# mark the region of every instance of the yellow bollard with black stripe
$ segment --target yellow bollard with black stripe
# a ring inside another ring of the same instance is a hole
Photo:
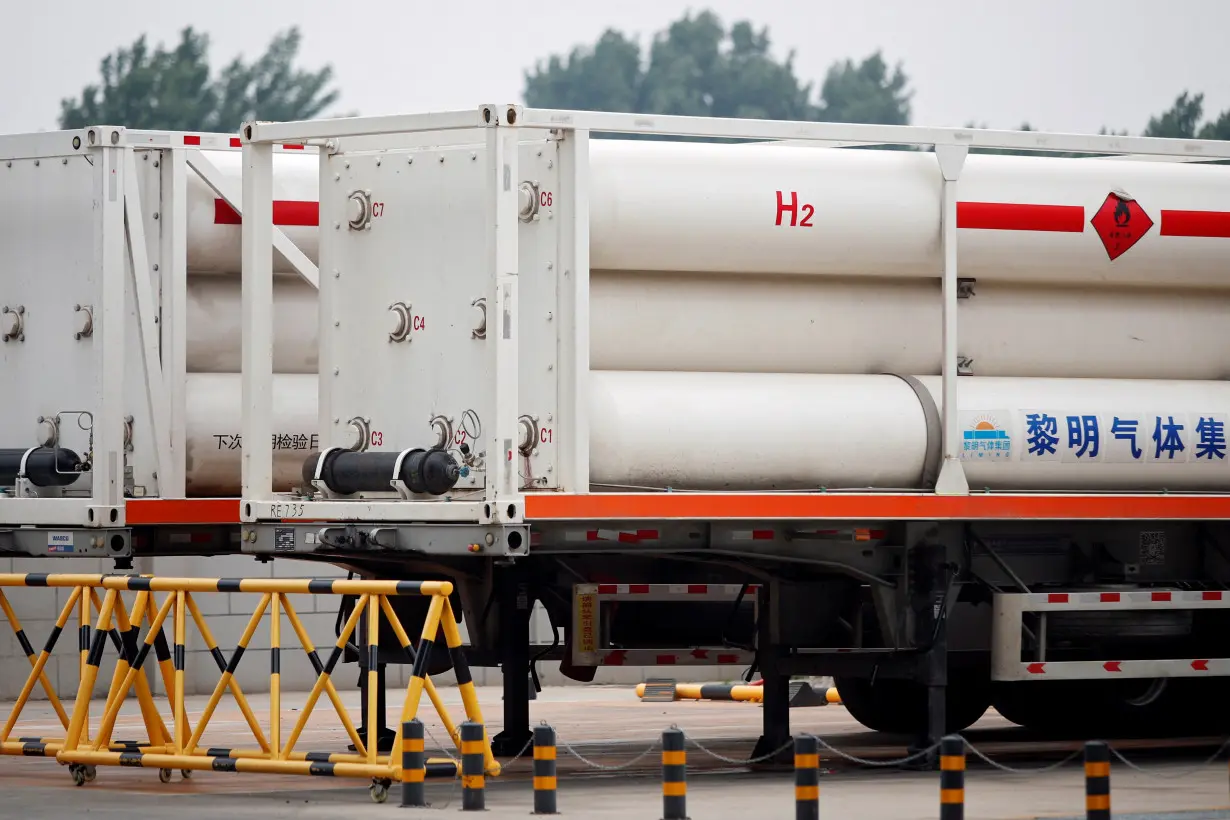
[[[663,819],[664,820],[687,820],[686,803],[686,758],[685,739],[683,731],[675,728],[664,731],[662,738]]]
[[[794,745],[795,786],[796,802],[796,820],[819,820],[819,739],[810,735],[802,735],[795,738]]]
[[[426,807],[425,784],[426,771],[425,760],[425,731],[422,722],[415,718],[402,724],[402,769],[401,773],[402,791],[401,807]]]
[[[1087,820],[1111,820],[1110,800],[1110,750],[1106,743],[1099,741],[1090,741],[1085,744],[1086,806]]]
[[[462,811],[485,811],[485,757],[484,728],[482,724],[467,720],[459,726],[462,745],[461,753],[462,773]]]
[[[553,728],[547,725],[540,725],[533,729],[533,763],[534,815],[553,815],[558,813],[557,804],[557,763],[556,734]]]
[[[965,800],[964,787],[964,776],[966,767],[965,740],[960,735],[948,735],[941,739],[940,774],[940,820],[963,820]]]

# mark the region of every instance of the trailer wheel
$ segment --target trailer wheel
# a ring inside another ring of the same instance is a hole
[[[911,681],[882,679],[875,682],[865,678],[835,678],[835,685],[844,705],[857,721],[872,730],[892,734],[918,734],[927,732],[927,692],[925,686]],[[960,732],[979,720],[990,706],[990,687],[988,682],[979,674],[951,672],[946,694],[946,732]]]

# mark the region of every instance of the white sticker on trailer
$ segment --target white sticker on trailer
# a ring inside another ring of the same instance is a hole
[[[47,535],[47,547],[49,553],[70,553],[74,552],[74,535],[70,532],[49,532]]]
[[[1080,408],[1045,407],[990,411],[962,414],[962,459],[969,461],[998,461],[1086,463],[1184,463],[1224,466],[1230,465],[1230,414],[1218,412],[1196,413],[1178,413],[1167,410],[1095,412]]]

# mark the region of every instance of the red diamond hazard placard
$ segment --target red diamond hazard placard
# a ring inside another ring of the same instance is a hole
[[[1155,224],[1138,202],[1125,195],[1111,192],[1091,220],[1091,224],[1104,245],[1109,257],[1113,261],[1133,247],[1149,230]]]

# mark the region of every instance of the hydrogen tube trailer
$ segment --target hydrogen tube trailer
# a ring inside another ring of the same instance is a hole
[[[1182,732],[1225,716],[1230,622],[1230,322],[1230,144],[1208,141],[570,112],[487,104],[471,111],[247,125],[237,135],[148,132],[109,126],[0,137],[0,550],[7,555],[114,559],[121,570],[142,556],[231,553],[334,564],[374,578],[447,578],[455,584],[472,663],[503,667],[505,723],[496,747],[516,753],[528,739],[529,672],[543,659],[582,682],[602,667],[740,664],[765,680],[764,730],[757,755],[783,747],[789,736],[789,677],[831,674],[851,715],[869,728],[928,739],[969,726],[991,707],[1021,725],[1095,733],[1124,722]],[[537,601],[551,618],[555,642],[531,646],[528,621]]]

